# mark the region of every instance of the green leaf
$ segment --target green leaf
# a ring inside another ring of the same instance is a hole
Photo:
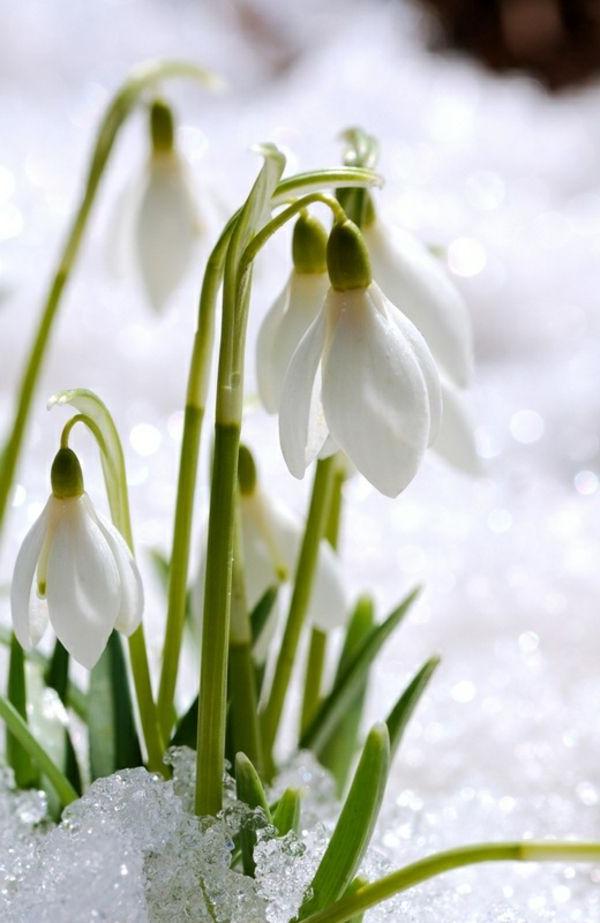
[[[59,640],[56,640],[52,656],[44,675],[45,684],[56,691],[63,705],[67,706],[67,699],[69,683],[69,654]],[[66,726],[64,732],[64,751],[62,768],[66,776],[78,793],[82,794],[82,784],[80,768],[69,730]]]
[[[386,724],[389,730],[392,757],[395,755],[409,721],[434,672],[440,663],[439,657],[434,657],[427,660],[401,695],[386,720]]]
[[[356,750],[370,670],[368,666],[361,681],[357,686],[355,696],[344,713],[329,739],[317,753],[317,757],[323,766],[328,769],[335,778],[339,797],[344,791]],[[346,670],[373,629],[375,620],[373,601],[368,597],[363,597],[358,600],[348,626],[334,680],[334,686],[339,683]]]
[[[298,832],[299,828],[301,804],[301,795],[299,790],[295,789],[286,789],[283,793],[272,813],[272,822],[277,831],[279,836],[282,837],[292,830]]]
[[[420,592],[420,587],[410,592],[384,622],[376,626],[366,638],[353,658],[335,684],[331,692],[323,702],[311,723],[302,737],[300,747],[306,749],[312,749],[318,752],[327,742],[359,691],[371,665],[387,640],[397,627],[407,613]]]
[[[122,768],[130,768],[142,765],[142,757],[135,724],[124,656],[119,635],[113,631],[103,654],[91,672],[88,696],[88,723],[90,747],[90,767],[92,779],[107,776]]]
[[[175,732],[170,743],[171,746],[186,746],[196,750],[197,732],[198,700],[197,694],[185,713],[178,721]]]
[[[63,807],[77,799],[78,795],[64,775],[33,736],[24,720],[12,704],[6,699],[0,696],[0,718],[6,723],[7,728],[23,747],[40,772],[48,778],[55,790]]]
[[[271,823],[271,816],[265,792],[257,772],[252,763],[243,753],[237,753],[235,762],[236,789],[238,800],[242,801],[252,809],[260,808],[264,813],[267,823]],[[240,842],[244,874],[254,877],[255,867],[253,853],[256,842],[256,827],[254,823],[254,818],[243,819],[240,834]]]
[[[265,628],[277,599],[278,591],[278,586],[272,586],[267,589],[255,606],[250,615],[250,621],[253,646],[257,645],[260,639],[262,633]]]
[[[86,696],[82,690],[70,679],[67,689],[67,704],[84,723],[87,723],[87,705]],[[39,650],[33,649],[27,653],[27,660],[39,666],[43,671],[47,670],[50,664],[50,659],[41,653]],[[0,644],[10,647],[11,641],[12,633],[0,625]]]
[[[377,819],[384,793],[390,765],[390,742],[386,725],[382,723],[374,725],[368,736],[347,797],[327,848],[311,884],[311,897],[302,905],[300,919],[323,909],[336,900],[345,892],[357,871],[367,848]]]
[[[27,722],[27,698],[24,651],[16,638],[13,634],[11,641],[7,692],[9,701],[26,724]],[[6,737],[6,758],[8,765],[13,769],[16,785],[20,788],[26,788],[35,787],[39,781],[37,770],[29,752],[15,735],[8,729]]]

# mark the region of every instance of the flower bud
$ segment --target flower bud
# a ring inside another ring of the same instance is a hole
[[[327,269],[327,248],[328,234],[321,222],[307,214],[301,214],[294,227],[292,243],[292,252],[294,267],[297,272],[303,274],[314,274],[325,273]]]
[[[354,289],[366,289],[372,281],[371,267],[368,252],[361,233],[357,226],[350,220],[334,223],[327,245],[327,266],[332,288],[338,291],[346,291]]]
[[[84,492],[83,476],[81,467],[77,456],[71,449],[64,447],[58,451],[51,468],[51,485],[54,498],[63,499],[81,496]]]
[[[150,130],[153,154],[159,154],[170,153],[174,147],[174,120],[172,111],[168,105],[163,100],[157,99],[152,102],[150,113]]]

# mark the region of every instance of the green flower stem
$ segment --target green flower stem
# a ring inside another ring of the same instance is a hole
[[[191,534],[200,442],[207,395],[214,341],[215,314],[217,298],[222,279],[226,252],[237,215],[226,226],[208,260],[203,282],[188,381],[180,459],[169,578],[167,617],[158,700],[158,710],[161,732],[167,739],[173,723],[173,706],[185,619],[186,598]]]
[[[319,192],[313,192],[305,195],[291,204],[275,217],[270,220],[252,240],[243,254],[240,266],[240,274],[244,273],[246,269],[253,261],[259,251],[265,244],[285,223],[304,210],[311,204],[320,203],[330,208],[336,221],[343,222],[347,216],[339,202],[332,196]]]
[[[200,691],[198,708],[196,813],[202,815],[216,815],[222,804],[222,780],[225,737],[227,654],[229,635],[235,490],[240,426],[216,423],[208,535],[208,549],[205,582],[204,615]]]
[[[237,210],[227,224],[208,261],[201,294],[197,330],[194,343],[188,384],[180,460],[169,582],[167,622],[158,699],[158,711],[162,734],[167,737],[173,722],[173,706],[185,617],[185,606],[194,497],[197,474],[197,466],[214,336],[214,319],[218,291],[222,281],[226,251],[241,210]],[[318,183],[347,186],[362,182],[372,185],[381,182],[380,178],[368,170],[340,168],[316,173],[301,174],[282,181],[275,190],[272,203],[279,206],[305,188],[312,188]],[[252,252],[254,256],[272,234],[304,206],[297,206],[284,217],[278,215],[277,224]],[[245,338],[242,331],[238,337],[242,351]],[[341,209],[336,200],[332,199],[330,204],[333,209]],[[316,192],[314,201],[322,200],[324,193]],[[244,262],[247,271],[252,256]]]
[[[300,725],[300,737],[306,731],[318,709],[321,699],[323,676],[326,659],[327,645],[327,634],[317,627],[312,627],[305,673]]]
[[[228,685],[230,702],[229,719],[234,753],[243,752],[261,774],[262,769],[262,747],[258,715],[255,665],[252,656],[252,636],[245,589],[243,553],[239,509],[239,502],[236,503],[232,584],[231,619],[230,627]]]
[[[325,532],[335,472],[335,456],[318,461],[316,469],[306,526],[297,566],[292,597],[269,698],[261,717],[267,776],[272,776],[274,771],[273,748],[287,693],[302,630],[308,609],[316,570],[320,542]]]
[[[0,472],[0,528],[3,523],[33,398],[55,318],[61,303],[62,296],[76,261],[100,183],[120,128],[144,91],[161,79],[173,77],[189,77],[209,84],[217,82],[208,72],[186,62],[162,61],[148,64],[136,69],[113,98],[106,111],[98,130],[82,198],[67,235],[66,241],[54,275],[18,390],[13,423],[1,457]]]
[[[301,737],[309,725],[320,704],[324,671],[327,651],[327,634],[318,628],[312,627],[304,684],[300,726]],[[343,493],[342,489],[346,476],[345,466],[341,464],[336,464],[331,495],[329,513],[324,536],[334,550],[337,549],[340,528]]]
[[[232,232],[226,255],[223,276],[223,299],[217,387],[214,452],[207,545],[200,689],[198,704],[197,761],[195,811],[201,815],[217,814],[222,804],[222,782],[226,719],[226,698],[234,536],[235,501],[237,488],[237,468],[243,401],[244,359],[252,261],[246,260],[242,271],[242,255],[256,234],[256,225],[266,205],[274,206],[297,194],[299,189],[330,184],[341,171],[326,171],[294,177],[269,190],[272,176],[279,178],[284,164],[280,153],[268,146],[263,151],[265,163],[245,205],[232,219]],[[376,183],[379,179],[368,171],[342,171],[344,182],[351,183],[353,174],[356,182]],[[287,210],[288,221],[298,209]]]
[[[465,866],[487,862],[510,861],[554,862],[561,861],[600,862],[600,843],[566,843],[524,841],[526,842],[486,843],[463,847],[435,854],[405,867],[379,880],[361,887],[354,893],[332,904],[328,908],[306,917],[303,923],[345,923],[358,913],[362,912],[391,897],[439,874]]]
[[[52,404],[71,404],[81,411],[66,423],[61,436],[61,446],[65,448],[74,425],[80,422],[86,425],[96,440],[100,453],[111,515],[114,524],[124,538],[133,554],[135,554],[129,503],[124,455],[117,429],[107,408],[92,392],[74,390],[52,398]],[[141,724],[148,755],[148,769],[166,775],[168,771],[163,761],[164,745],[159,726],[157,710],[154,700],[143,623],[127,638],[132,673]]]
[[[78,798],[78,794],[68,780],[33,736],[24,720],[14,706],[4,698],[0,696],[0,717],[6,724],[8,729],[13,736],[21,745],[41,772],[49,779],[59,798],[62,806],[65,806]]]

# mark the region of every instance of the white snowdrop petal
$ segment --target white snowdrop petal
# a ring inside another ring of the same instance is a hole
[[[411,320],[423,335],[433,355],[457,385],[465,388],[473,374],[473,348],[471,322],[464,300],[439,261],[414,235],[396,226],[390,227],[378,219],[363,232],[371,259],[374,277],[390,300]]]
[[[326,541],[322,541],[320,545],[319,554],[312,597],[309,606],[308,617],[312,624],[324,631],[328,631],[347,623],[348,609],[339,560],[331,547]]]
[[[443,414],[438,435],[431,449],[439,455],[452,466],[471,476],[480,476],[483,472],[483,465],[477,452],[473,426],[463,394],[446,382],[442,382],[443,396]]]
[[[438,435],[442,414],[442,388],[439,373],[432,355],[424,338],[411,321],[403,315],[401,311],[392,304],[388,303],[389,315],[404,336],[412,346],[421,369],[427,389],[431,422],[430,426],[429,445],[433,443]]]
[[[175,154],[152,157],[149,168],[148,181],[141,200],[136,222],[137,256],[144,286],[150,302],[157,311],[161,311],[170,296],[181,282],[190,263],[195,247],[195,238],[199,232],[198,219],[184,165]]]
[[[41,618],[32,618],[31,594],[36,592],[33,586],[37,565],[48,525],[50,500],[25,537],[17,557],[11,587],[11,609],[13,629],[18,641],[25,650],[29,650],[40,640],[45,625]]]
[[[120,582],[118,568],[111,551],[98,525],[88,513],[82,497],[57,502],[68,505],[57,520],[49,555],[48,566],[47,598],[50,621],[59,639],[75,660],[91,670],[102,654],[119,613],[120,601]]]
[[[114,627],[128,637],[139,625],[142,617],[144,602],[144,595],[141,577],[139,570],[131,552],[121,533],[94,510],[89,498],[85,497],[90,512],[100,529],[113,555],[119,573],[121,594],[119,611]]]
[[[325,307],[319,313],[305,334],[292,358],[284,381],[279,416],[279,433],[282,452],[287,465],[293,476],[302,478],[307,467],[318,454],[326,440],[328,432],[321,401],[321,381],[320,362],[325,342],[327,318]]]
[[[274,344],[277,332],[288,303],[290,283],[288,281],[263,319],[258,333],[256,351],[256,367],[257,385],[260,398],[268,413],[274,413],[278,411],[280,386],[276,379]]]
[[[417,471],[428,443],[430,428],[429,400],[425,380],[412,346],[381,307],[375,286],[365,290],[359,289],[336,294],[339,300],[339,317],[332,334],[323,372],[323,403],[326,417],[332,437],[365,477],[383,494],[394,497],[406,487]]]

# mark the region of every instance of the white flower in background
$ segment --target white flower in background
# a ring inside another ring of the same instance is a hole
[[[376,216],[362,231],[369,252],[374,277],[385,294],[415,325],[424,337],[436,361],[452,382],[460,387],[468,386],[473,372],[473,338],[470,318],[465,302],[438,259],[411,233],[396,226],[388,226]]]
[[[327,232],[320,222],[307,215],[301,215],[295,224],[292,243],[293,267],[285,286],[262,321],[257,340],[257,358],[256,363],[258,391],[263,404],[269,413],[278,412],[284,378],[293,354],[304,334],[314,319],[323,303],[329,287],[326,258]]]
[[[154,309],[159,313],[163,310],[168,300],[183,280],[192,263],[202,226],[194,194],[190,172],[186,162],[175,148],[173,118],[170,108],[160,101],[152,103],[150,119],[152,142],[152,151],[142,177],[123,193],[119,202],[109,240],[109,261],[119,274],[122,270],[123,258],[132,252],[147,298]]]
[[[285,507],[264,494],[257,481],[255,465],[250,452],[245,446],[240,446],[239,476],[240,486],[240,517],[246,600],[248,610],[252,611],[268,589],[277,585],[290,583],[293,579],[304,530],[302,522]],[[326,540],[321,541],[314,583],[307,618],[310,623],[326,632],[347,622],[348,608],[338,558]],[[204,586],[206,564],[205,543],[195,586],[194,610],[202,617]],[[266,658],[268,645],[276,625],[276,618],[271,618],[262,633],[253,654],[260,661]]]
[[[284,381],[279,418],[280,441],[285,460],[292,475],[301,478],[310,462],[320,454],[330,454],[337,447],[344,451],[358,470],[382,493],[393,497],[400,493],[415,476],[426,449],[436,437],[442,410],[439,374],[425,340],[411,321],[387,298],[372,279],[368,254],[358,228],[350,221],[334,225],[328,243],[327,258],[331,287],[323,306],[294,353]]]
[[[453,467],[472,477],[481,476],[484,470],[481,459],[477,451],[474,429],[465,392],[457,388],[441,377],[443,412],[437,437],[430,449]]]
[[[96,665],[114,628],[129,636],[140,623],[143,607],[143,590],[139,572],[127,544],[115,527],[98,515],[83,488],[83,478],[77,457],[69,448],[61,448],[52,466],[52,493],[43,511],[26,536],[17,557],[11,589],[12,622],[16,637],[25,650],[31,649],[41,638],[49,621],[60,641],[74,659],[88,669]]]

